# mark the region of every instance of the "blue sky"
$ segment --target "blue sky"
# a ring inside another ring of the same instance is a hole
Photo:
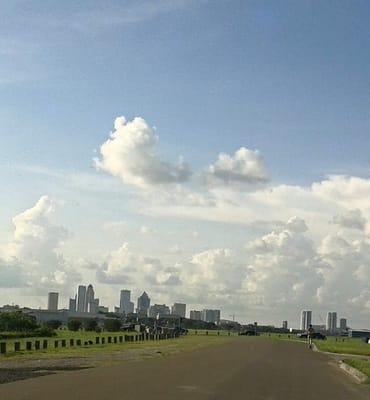
[[[125,238],[137,252],[144,252],[173,263],[183,261],[169,255],[159,245],[170,231],[174,246],[181,242],[186,250],[183,259],[197,252],[222,246],[241,252],[244,242],[268,231],[267,227],[282,227],[288,218],[296,215],[310,223],[312,240],[319,244],[321,228],[315,217],[323,212],[344,213],[349,210],[360,209],[365,218],[370,209],[356,195],[364,197],[367,189],[355,187],[348,179],[338,190],[353,194],[356,200],[333,203],[336,196],[329,175],[345,175],[361,179],[361,185],[367,186],[369,177],[370,121],[369,114],[370,62],[369,42],[370,32],[370,6],[368,1],[250,1],[222,0],[212,1],[161,0],[157,1],[22,1],[0,1],[2,20],[0,28],[0,135],[1,141],[0,176],[4,189],[0,195],[0,205],[4,211],[0,217],[5,244],[13,234],[12,217],[33,206],[42,195],[48,195],[60,206],[54,218],[73,232],[65,252],[83,257],[111,251],[121,242],[117,237],[104,240],[96,233],[104,223],[126,221],[129,227]],[[268,186],[233,187],[226,195],[220,188],[210,194],[195,181],[186,188],[192,196],[203,196],[243,207],[241,221],[237,221],[237,210],[222,211],[228,206],[218,206],[218,212],[178,208],[172,211],[154,201],[162,187],[153,195],[127,183],[125,172],[113,173],[109,166],[97,172],[92,158],[102,157],[98,149],[107,140],[116,117],[122,115],[131,120],[138,115],[155,128],[160,140],[156,150],[160,158],[174,165],[181,154],[196,176],[215,161],[220,153],[231,155],[241,147],[259,151],[268,174]],[[271,207],[278,211],[266,214],[256,199],[267,200],[269,190],[273,193]],[[155,238],[142,240],[140,225],[152,225]],[[189,238],[194,230],[204,233],[196,245]],[[326,193],[312,195],[310,187],[315,184]],[[331,200],[327,200],[326,186],[330,186]],[[283,194],[285,184],[291,192]],[[333,217],[325,214],[325,223]],[[264,197],[258,190],[267,190]]]

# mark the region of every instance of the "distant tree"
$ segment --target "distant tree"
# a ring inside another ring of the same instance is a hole
[[[115,332],[120,330],[121,326],[121,321],[117,319],[106,319],[104,322],[104,328],[106,331]]]
[[[15,312],[10,312],[0,313],[0,331],[5,331],[9,332],[13,331],[17,332],[32,331],[39,327],[35,318],[32,316],[25,314],[21,311],[17,311]]]
[[[62,325],[62,321],[58,320],[49,320],[51,321],[46,321],[43,325],[47,327],[55,330],[61,327]]]
[[[96,320],[94,319],[88,319],[83,322],[83,327],[85,331],[96,331],[98,324]]]
[[[82,326],[82,322],[78,320],[74,319],[70,319],[72,320],[69,320],[67,326],[70,331],[76,331],[80,330]]]

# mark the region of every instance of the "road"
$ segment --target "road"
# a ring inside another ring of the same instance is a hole
[[[361,385],[356,383],[335,365],[328,356],[310,351],[303,344],[257,338],[249,338],[245,337],[226,344],[149,360],[122,363],[85,370],[58,373],[37,378],[0,385],[0,399],[9,400],[124,400],[128,400],[205,399],[296,400],[300,399],[311,400],[370,400],[370,385]]]

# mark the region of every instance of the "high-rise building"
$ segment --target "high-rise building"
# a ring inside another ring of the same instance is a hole
[[[89,310],[90,313],[97,314],[99,311],[99,300],[98,298],[94,298],[94,300],[90,303]]]
[[[77,312],[85,312],[86,296],[86,286],[81,285],[78,287],[77,302]]]
[[[69,311],[74,312],[76,312],[76,302],[77,304],[76,295],[75,298],[70,298],[69,301]]]
[[[220,310],[204,309],[203,309],[201,313],[201,320],[207,322],[215,323],[218,324],[220,320]]]
[[[335,312],[328,312],[326,322],[326,329],[329,333],[333,334],[336,332],[337,328],[337,313]]]
[[[144,291],[142,295],[138,298],[137,303],[137,312],[142,315],[147,315],[150,307],[150,299],[147,293]]]
[[[130,290],[121,290],[120,295],[120,308],[119,306],[120,313],[129,314],[134,312],[134,303],[130,301],[131,294]]]
[[[195,320],[201,320],[201,311],[193,310],[191,310],[190,313],[190,319]]]
[[[185,318],[186,314],[186,304],[180,303],[174,303],[174,304],[171,309],[171,314],[181,316],[179,317]]]
[[[170,309],[167,305],[163,304],[162,305],[158,304],[154,304],[156,305],[151,306],[149,310],[149,317],[154,318],[166,316],[170,314]]]
[[[49,293],[48,294],[48,310],[51,311],[57,311],[58,309],[58,303],[59,293],[55,292],[51,292]]]
[[[301,317],[300,328],[301,331],[306,331],[312,323],[312,311],[307,310],[303,310],[301,313]]]
[[[288,321],[283,321],[282,324],[282,328],[284,329],[288,329]]]
[[[95,295],[93,287],[90,283],[87,288],[85,302],[84,308],[84,312],[92,312],[90,311],[94,309],[94,297]]]
[[[341,318],[340,321],[340,329],[342,332],[347,330],[347,322],[346,318]]]

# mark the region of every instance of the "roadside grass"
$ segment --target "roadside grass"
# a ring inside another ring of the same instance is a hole
[[[367,383],[370,384],[370,360],[352,359],[345,359],[344,362],[345,363],[367,375],[368,379]]]
[[[370,356],[370,344],[365,343],[360,339],[354,338],[328,337],[326,341],[314,340],[315,344],[320,351],[343,354],[350,354]]]
[[[23,346],[22,351],[8,353],[0,357],[0,368],[2,360],[16,359],[23,360],[29,359],[66,358],[87,358],[103,354],[107,354],[119,352],[146,350],[149,356],[152,352],[157,352],[163,355],[171,354],[178,352],[195,350],[205,347],[224,344],[236,339],[238,336],[216,335],[189,335],[180,337],[175,339],[159,340],[151,340],[140,342],[126,342],[114,344],[110,344],[86,346],[79,346],[69,347],[67,341],[67,347],[64,348],[60,347],[56,348],[52,347],[46,349],[26,351]],[[105,336],[112,336],[115,334],[104,333]],[[84,337],[87,341],[88,336]],[[115,333],[116,337],[120,335]],[[75,336],[74,338],[83,338]],[[51,344],[55,343],[52,340]],[[93,337],[97,336],[96,333]]]

